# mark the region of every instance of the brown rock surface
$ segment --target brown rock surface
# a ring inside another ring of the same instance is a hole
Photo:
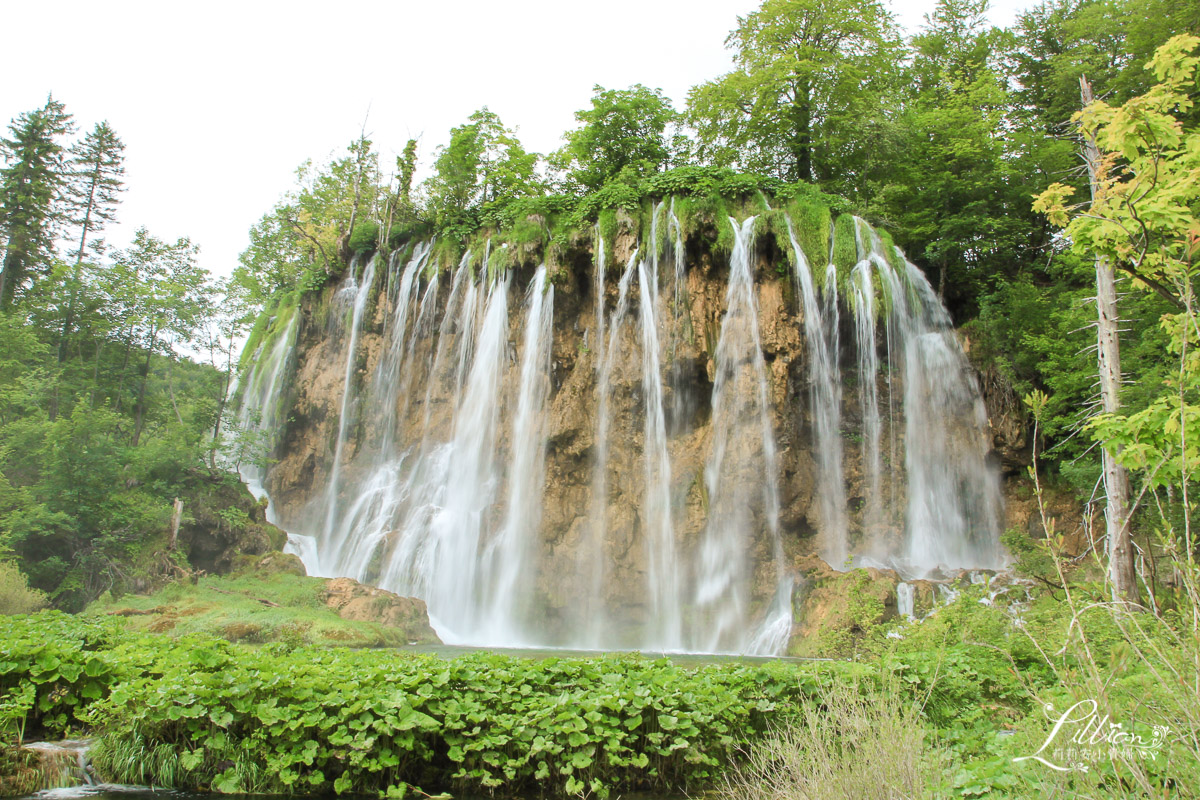
[[[440,643],[440,639],[430,626],[425,602],[415,598],[401,597],[391,592],[363,584],[348,578],[329,579],[321,595],[321,600],[345,620],[373,622],[404,631],[409,643]]]

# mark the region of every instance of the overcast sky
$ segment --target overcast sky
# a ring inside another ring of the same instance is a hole
[[[419,138],[422,163],[475,110],[486,104],[518,132],[525,147],[543,154],[557,148],[577,109],[587,107],[594,84],[616,89],[639,83],[663,90],[681,109],[689,87],[727,72],[733,64],[723,42],[737,20],[760,4],[751,0],[613,0],[585,4],[559,0],[417,3],[396,0],[177,2],[45,0],[8,4],[4,12],[6,76],[0,84],[0,124],[43,104],[50,91],[72,113],[81,132],[106,119],[126,144],[126,191],[116,224],[105,235],[112,246],[125,246],[140,225],[164,240],[187,236],[201,246],[201,264],[214,273],[228,274],[246,243],[246,230],[292,185],[294,169],[307,158],[322,160],[355,139],[364,120],[388,170],[408,138]],[[889,0],[903,26],[915,32],[934,0]],[[994,0],[993,23],[1006,26],[1031,0]]]

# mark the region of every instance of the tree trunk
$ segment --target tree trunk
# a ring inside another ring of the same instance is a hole
[[[800,77],[797,81],[792,111],[794,129],[791,150],[796,163],[796,180],[808,182],[813,181],[812,154],[812,112],[811,87],[808,78]]]
[[[152,362],[153,352],[157,339],[157,329],[152,329],[145,361],[140,370],[141,378],[135,409],[135,427],[131,443],[132,447],[137,447],[144,428],[146,407],[146,393]]]
[[[1103,478],[1106,496],[1106,521],[1110,580],[1114,602],[1138,603],[1139,598],[1134,553],[1130,525],[1130,489],[1127,471],[1116,462],[1114,451],[1104,448],[1102,452]],[[1120,408],[1119,392],[1121,380],[1118,327],[1119,323],[1113,264],[1107,257],[1096,256],[1098,367],[1103,411],[1107,414],[1116,413]],[[1094,137],[1086,133],[1083,145],[1083,155],[1088,169],[1092,199],[1096,199],[1100,181],[1101,159]],[[1080,78],[1082,104],[1086,107],[1093,100],[1091,87],[1086,77]]]
[[[183,503],[181,499],[175,497],[168,546],[168,551],[175,551],[177,544],[178,534],[181,524],[183,509]]]

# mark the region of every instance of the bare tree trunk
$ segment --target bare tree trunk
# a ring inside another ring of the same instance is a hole
[[[1114,601],[1136,603],[1139,599],[1134,553],[1130,525],[1130,489],[1127,471],[1115,461],[1115,452],[1102,448],[1103,478],[1106,496],[1106,521],[1110,578]],[[1118,328],[1119,322],[1113,263],[1106,257],[1096,256],[1098,364],[1103,411],[1107,414],[1116,413],[1120,408],[1119,390],[1121,381]],[[1083,143],[1083,155],[1088,168],[1092,200],[1095,201],[1100,182],[1101,158],[1094,137],[1087,133]],[[1080,78],[1082,104],[1086,107],[1093,99],[1091,87],[1086,78]]]
[[[175,497],[168,547],[168,551],[172,551],[176,550],[178,534],[181,524],[183,509],[183,503],[181,499]]]

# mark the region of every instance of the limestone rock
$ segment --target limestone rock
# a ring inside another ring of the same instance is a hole
[[[440,639],[430,626],[425,602],[416,598],[401,597],[391,592],[362,584],[348,578],[336,578],[327,581],[320,600],[345,620],[372,622],[403,630],[410,643],[440,643]]]

